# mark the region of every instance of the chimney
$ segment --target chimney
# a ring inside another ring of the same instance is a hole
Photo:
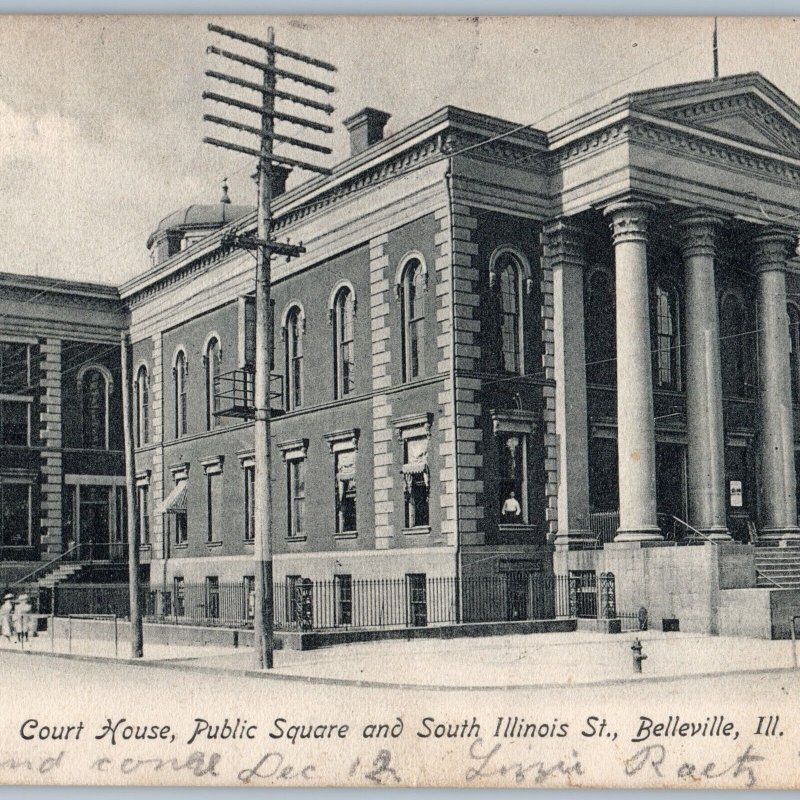
[[[343,121],[350,135],[351,155],[356,155],[362,152],[372,145],[383,139],[384,128],[391,115],[385,112],[370,107],[366,107]]]
[[[291,172],[291,168],[280,165],[273,162],[272,167],[271,194],[273,199],[283,194],[286,190],[286,186],[287,180]]]
[[[286,190],[286,186],[287,180],[292,170],[288,167],[283,166],[273,162],[271,168],[271,198],[274,199],[283,194]],[[252,180],[258,183],[259,177],[259,173],[257,172],[251,175]]]

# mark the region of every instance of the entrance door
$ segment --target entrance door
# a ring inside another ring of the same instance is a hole
[[[656,443],[656,482],[658,522],[663,534],[666,538],[683,537],[686,532],[684,528],[674,522],[673,516],[687,521],[686,508],[686,449],[684,445],[663,443]]]
[[[524,572],[513,572],[507,574],[507,587],[508,619],[511,621],[528,619],[528,574]]]
[[[725,453],[726,483],[725,489],[728,514],[728,528],[734,540],[746,543],[752,541],[752,536],[755,529],[755,518],[752,487],[754,483],[754,470],[748,448],[744,446],[727,446]]]
[[[83,545],[80,555],[82,559],[89,557],[106,561],[109,557],[110,525],[109,520],[109,488],[105,486],[80,486],[80,520],[79,543]]]

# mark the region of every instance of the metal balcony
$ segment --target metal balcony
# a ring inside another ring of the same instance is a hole
[[[215,379],[214,384],[216,403],[215,416],[224,416],[250,420],[254,419],[254,391],[255,371],[251,366],[219,374]],[[279,374],[270,374],[270,406],[273,414],[283,413],[283,376]]]

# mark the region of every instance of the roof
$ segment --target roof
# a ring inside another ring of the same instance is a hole
[[[159,233],[171,230],[179,230],[201,228],[215,228],[220,227],[253,212],[256,209],[252,206],[240,205],[233,205],[229,203],[218,203],[211,205],[202,205],[194,204],[182,209],[178,209],[162,219],[148,239],[146,247],[150,248]]]

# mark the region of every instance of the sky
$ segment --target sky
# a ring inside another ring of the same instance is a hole
[[[225,132],[201,120],[203,113],[228,114],[227,110],[200,97],[204,88],[231,93],[229,87],[204,76],[205,69],[228,71],[253,80],[257,74],[205,53],[209,43],[258,58],[259,51],[207,32],[208,17],[0,17],[0,270],[118,284],[148,269],[150,262],[145,241],[162,217],[191,203],[215,203],[220,199],[222,179],[228,178],[233,203],[255,204],[254,160],[201,143],[203,135],[225,136]],[[216,22],[262,38],[272,23],[277,43],[338,65],[333,75],[284,61],[281,65],[337,85],[330,98],[288,82],[281,88],[333,103],[332,157],[282,149],[284,153],[330,166],[348,156],[348,136],[340,121],[367,105],[389,112],[388,135],[449,103],[544,129],[631,91],[712,77],[710,18],[464,18],[318,17],[216,17]],[[789,18],[719,18],[720,74],[758,70],[792,98],[800,102],[800,71],[794,68],[800,47],[800,21]],[[282,133],[307,136],[292,125],[280,124]],[[244,90],[236,95],[252,102],[254,95]],[[292,185],[308,176],[292,176]]]

